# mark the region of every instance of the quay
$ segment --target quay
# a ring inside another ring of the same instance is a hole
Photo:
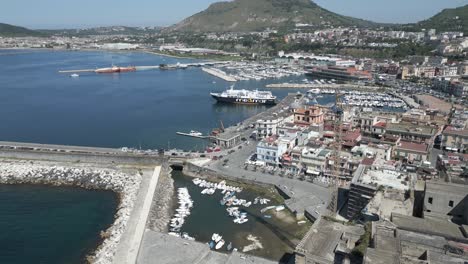
[[[163,67],[160,65],[137,66],[133,66],[138,71],[146,70],[169,69],[185,69],[189,67],[198,67],[213,66],[221,64],[226,64],[231,62],[227,61],[207,61],[205,62],[192,63],[176,64],[168,64]],[[94,72],[98,69],[78,69],[76,70],[59,70],[58,73],[75,73],[90,72]]]
[[[269,84],[265,86],[268,88],[278,88],[299,89],[311,89],[315,88],[324,89],[345,89],[366,90],[370,90],[374,91],[379,89],[383,89],[383,87],[377,86],[368,86],[352,84],[309,84],[303,83],[305,84],[299,83],[278,83],[276,84]]]
[[[230,82],[235,82],[238,80],[228,75],[223,71],[218,69],[210,68],[203,67],[202,70],[207,73],[224,80]]]

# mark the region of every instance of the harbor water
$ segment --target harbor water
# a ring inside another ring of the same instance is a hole
[[[0,68],[2,72],[0,79],[0,140],[107,147],[161,148],[204,149],[207,141],[175,135],[177,131],[184,132],[196,130],[205,134],[219,126],[221,121],[227,126],[237,123],[264,110],[266,106],[246,106],[218,104],[208,93],[227,89],[231,84],[204,72],[199,68],[189,68],[185,70],[149,70],[115,74],[80,73],[79,78],[72,78],[67,74],[59,74],[58,70],[91,69],[109,66],[113,64],[121,66],[136,65],[151,65],[183,63],[193,62],[195,60],[170,58],[138,52],[62,51],[38,50],[0,50]],[[301,80],[303,76],[257,81],[242,81],[235,84],[235,89],[263,89],[269,83]],[[272,92],[280,99],[296,89],[281,90],[273,88]],[[327,103],[333,101],[333,95],[330,99],[320,98],[319,103]]]
[[[91,254],[100,242],[100,231],[107,229],[113,221],[118,202],[117,196],[113,193],[108,191],[97,191],[66,187],[57,187],[26,185],[0,185],[0,263],[10,263],[23,264],[38,263],[51,264],[58,263],[83,263],[86,255]]]
[[[198,241],[207,244],[211,239],[213,232],[222,236],[226,243],[224,247],[218,251],[227,252],[226,246],[232,242],[232,247],[237,249],[242,252],[248,246],[254,244],[249,238],[249,236],[255,237],[260,243],[263,248],[254,249],[245,253],[259,256],[277,261],[288,257],[293,252],[294,246],[304,234],[310,226],[309,222],[298,224],[294,216],[287,210],[276,212],[274,208],[262,213],[260,210],[268,206],[279,205],[272,197],[278,197],[277,193],[272,188],[269,195],[264,195],[259,197],[272,199],[267,205],[253,204],[249,207],[237,206],[243,211],[247,212],[247,217],[248,221],[242,224],[237,224],[233,222],[234,218],[229,215],[226,210],[227,206],[219,204],[223,197],[221,190],[217,190],[213,195],[208,195],[200,194],[203,189],[192,182],[193,178],[186,176],[180,171],[172,171],[175,190],[179,188],[187,188],[193,202],[190,214],[185,220],[185,224],[181,227],[181,232],[185,232]],[[237,198],[252,201],[260,195],[251,189],[245,189],[241,192],[236,194]]]

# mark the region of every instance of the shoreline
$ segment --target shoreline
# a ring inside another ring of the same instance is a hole
[[[84,48],[80,49],[65,49],[43,48],[32,48],[28,47],[14,48],[1,48],[0,46],[0,50],[13,50],[22,51],[20,50],[29,51],[46,51],[69,52],[78,52],[82,51],[95,52],[101,52],[124,53],[142,53],[170,58],[184,59],[193,60],[198,60],[202,61],[203,60],[209,61],[224,62],[230,60],[224,60],[213,58],[206,58],[206,59],[187,56],[180,56],[162,53],[155,51],[147,49],[123,50],[99,49]],[[3,55],[9,55],[8,53]]]
[[[86,262],[91,263],[112,263],[117,249],[133,208],[142,178],[139,174],[130,175],[113,169],[105,168],[92,168],[69,165],[51,166],[43,162],[39,164],[35,163],[12,161],[8,162],[3,159],[0,163],[0,184],[9,185],[31,184],[32,185],[59,186],[81,188],[89,190],[97,190],[112,191],[117,195],[118,203],[112,224],[105,230],[101,230],[98,241],[100,242],[95,249],[84,257]]]

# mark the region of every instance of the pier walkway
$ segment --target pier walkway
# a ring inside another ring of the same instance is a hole
[[[156,166],[153,172],[149,171],[143,172],[142,181],[140,185],[140,189],[130,218],[128,222],[124,233],[119,244],[114,260],[114,264],[119,264],[136,263],[140,247],[142,242],[151,205],[158,181],[161,168],[161,166]]]
[[[202,70],[205,72],[214,76],[222,79],[229,82],[235,82],[238,80],[231,76],[230,76],[223,71],[218,69],[210,68],[203,67]]]

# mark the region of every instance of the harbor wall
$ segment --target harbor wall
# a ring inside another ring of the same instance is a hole
[[[226,74],[225,72],[218,69],[211,68],[207,68],[203,67],[202,70],[205,72],[214,76],[222,79],[229,82],[235,82],[238,81],[234,78]]]

